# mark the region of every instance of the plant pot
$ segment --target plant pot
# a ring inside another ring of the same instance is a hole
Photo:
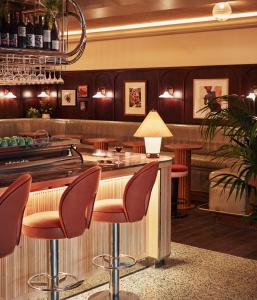
[[[50,114],[42,114],[42,119],[50,119],[50,117],[51,119]]]

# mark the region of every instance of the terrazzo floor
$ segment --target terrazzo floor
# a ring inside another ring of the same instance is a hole
[[[121,280],[121,285],[122,289],[135,293],[143,300],[166,300],[170,299],[183,300],[191,299],[204,300],[211,299],[220,300],[227,299],[240,300],[257,299],[257,261],[247,259],[181,244],[171,242],[172,254],[168,262],[164,267],[157,269],[151,267],[129,276]],[[98,288],[86,293],[70,298],[73,300],[84,300],[94,292],[108,288],[106,284],[105,286]]]

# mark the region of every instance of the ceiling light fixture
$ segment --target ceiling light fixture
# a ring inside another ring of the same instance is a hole
[[[229,19],[231,17],[232,11],[230,4],[227,2],[219,2],[214,5],[212,12],[213,17],[217,20],[220,21],[225,21]]]
[[[92,29],[88,29],[86,33],[99,33],[116,31],[127,30],[139,29],[150,28],[166,26],[178,25],[189,24],[197,23],[212,22],[216,20],[213,16],[208,16],[206,17],[201,17],[195,18],[168,20],[154,22],[131,24],[119,26],[105,27]],[[231,15],[229,19],[237,19],[244,18],[257,17],[257,11],[252,11],[254,12],[236,13]],[[76,30],[74,31],[69,31],[69,36],[80,35],[81,31]]]

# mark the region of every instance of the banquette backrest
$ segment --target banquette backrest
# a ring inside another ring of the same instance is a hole
[[[32,131],[43,129],[47,130],[51,135],[58,134],[80,134],[89,137],[114,137],[120,140],[130,140],[135,139],[133,135],[141,123],[131,122],[108,121],[88,120],[80,120],[52,119],[48,120],[44,119],[0,119],[0,137],[17,135],[19,132]],[[163,144],[168,142],[183,143],[202,143],[202,139],[199,125],[167,124],[173,134],[173,137],[164,140]],[[226,141],[224,139],[220,133],[209,143],[205,142],[203,148],[196,151],[197,154],[206,153],[211,150],[213,150]]]

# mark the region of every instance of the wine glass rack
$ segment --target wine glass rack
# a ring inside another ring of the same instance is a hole
[[[61,11],[58,12],[58,17],[60,41],[60,51],[55,51],[32,49],[8,48],[0,47],[0,85],[39,84],[62,84],[61,72],[65,69],[65,66],[75,63],[82,55],[86,47],[86,23],[84,14],[81,9],[76,0],[61,0]],[[43,0],[9,0],[9,4],[22,7],[23,14],[29,14],[33,13],[35,15],[45,13],[46,8]],[[71,18],[79,25],[81,34],[79,40],[72,50],[69,50],[68,44],[69,40],[69,24]]]

